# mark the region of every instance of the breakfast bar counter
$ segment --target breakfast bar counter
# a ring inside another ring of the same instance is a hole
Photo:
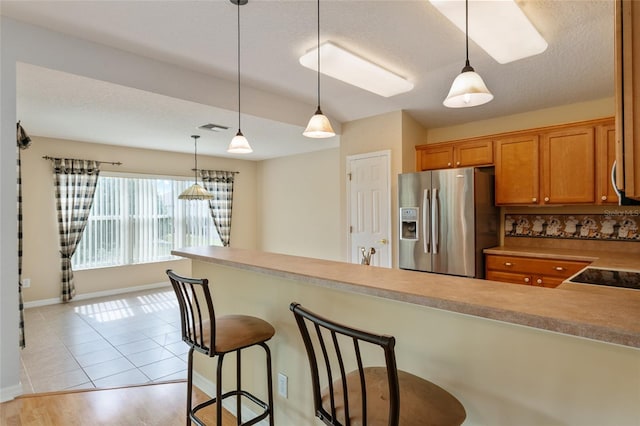
[[[526,326],[640,348],[640,292],[631,290],[608,288],[602,288],[597,294],[527,286],[507,285],[497,282],[444,275],[375,267],[347,263],[238,249],[213,247],[190,248],[174,251],[175,255],[301,281],[316,285],[404,302]]]
[[[173,254],[191,259],[193,277],[209,279],[217,315],[236,314],[254,315],[274,325],[277,334],[268,342],[272,352],[274,379],[280,373],[288,378],[284,395],[275,390],[275,424],[282,426],[317,425],[313,412],[311,382],[306,353],[289,306],[294,301],[316,313],[352,327],[395,336],[398,368],[438,384],[461,401],[468,413],[464,425],[520,426],[614,424],[618,426],[640,425],[640,291],[602,288],[597,292],[521,286],[489,281],[369,266],[234,248],[199,247],[176,250]],[[257,351],[243,355],[243,386],[260,397],[264,395],[265,380],[263,368],[264,357]],[[195,360],[195,385],[211,395],[215,381],[215,361],[198,355]],[[365,349],[362,355],[374,365],[383,362],[374,352]],[[223,371],[225,383],[234,384],[234,369]]]

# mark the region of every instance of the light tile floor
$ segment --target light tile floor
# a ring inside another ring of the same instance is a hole
[[[25,393],[36,393],[62,390],[122,386],[179,379],[186,379],[186,358],[189,347],[181,340],[178,304],[172,289],[168,287],[159,289],[40,307],[25,309],[25,328],[27,347],[21,351],[21,379]]]

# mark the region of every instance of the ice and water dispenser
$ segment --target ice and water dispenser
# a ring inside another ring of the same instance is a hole
[[[418,240],[418,213],[419,207],[405,207],[400,209],[401,224],[400,237],[401,240]]]

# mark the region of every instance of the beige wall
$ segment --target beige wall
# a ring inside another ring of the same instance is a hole
[[[402,113],[402,173],[416,172],[416,163],[415,146],[426,143],[427,129],[425,128],[406,112],[404,110]]]
[[[263,161],[258,164],[258,179],[259,205],[258,216],[261,250],[266,251],[333,260],[342,260],[340,249],[341,232],[340,219],[342,212],[340,205],[340,150],[336,148],[317,152]]]
[[[60,272],[59,245],[53,181],[50,161],[44,160],[42,156],[81,158],[103,161],[122,161],[122,166],[102,165],[101,170],[182,176],[191,176],[193,164],[193,155],[112,146],[36,137],[32,136],[33,142],[29,149],[22,151],[23,201],[23,278],[31,278],[31,287],[24,289],[24,302],[58,299],[60,291]],[[235,247],[258,248],[258,239],[256,233],[256,163],[248,161],[199,156],[199,166],[203,168],[240,171],[235,184],[232,232],[232,243]],[[152,284],[166,281],[165,269],[173,268],[186,274],[190,273],[190,260],[179,260],[166,262],[80,271],[75,272],[75,282],[78,295]]]
[[[321,424],[313,416],[309,368],[300,336],[288,306],[294,300],[320,314],[355,327],[396,336],[396,351],[399,368],[433,381],[456,395],[468,411],[465,426],[482,425],[502,426],[579,425],[637,425],[640,390],[640,350],[466,315],[317,286],[308,283],[197,261],[193,261],[194,275],[212,277],[216,292],[217,313],[221,315],[235,313],[254,315],[271,322],[277,333],[269,343],[272,352],[274,378],[280,371],[288,377],[288,399],[278,396],[275,384],[275,423],[280,426]],[[243,385],[262,396],[266,387],[264,356],[260,350],[245,351],[243,366]],[[214,380],[215,361],[196,354],[196,371],[210,382]],[[234,359],[225,359],[224,391],[235,384],[233,375]]]
[[[391,184],[391,192],[390,196],[392,236],[391,237],[393,266],[397,266],[397,246],[393,243],[397,237],[396,227],[397,219],[397,213],[393,207],[396,203],[397,197],[397,174],[402,172],[403,151],[402,140],[402,110],[349,122],[343,124],[343,132],[341,138],[340,161],[340,187],[342,216],[341,221],[341,229],[345,229],[345,237],[348,228],[346,208],[347,204],[346,197],[346,158],[351,155],[362,154],[386,150],[391,150],[391,168],[390,172]],[[349,249],[347,236],[341,240],[342,248],[342,259],[347,259]]]
[[[615,99],[611,97],[602,99],[544,109],[486,120],[471,122],[455,126],[428,129],[426,143],[433,143],[472,137],[495,134],[512,131],[541,127],[580,121],[615,116]]]

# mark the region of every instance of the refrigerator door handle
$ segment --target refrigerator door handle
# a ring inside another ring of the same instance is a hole
[[[426,188],[423,193],[423,203],[422,208],[423,216],[422,220],[423,224],[423,237],[424,253],[430,253],[430,237],[430,225],[431,227],[430,218],[430,210],[431,206],[430,199],[430,191]]]
[[[432,212],[431,216],[432,218],[432,235],[434,240],[433,243],[433,254],[437,254],[439,250],[439,241],[440,237],[439,233],[440,221],[440,202],[437,188],[432,188],[432,194],[433,200],[431,204]]]

